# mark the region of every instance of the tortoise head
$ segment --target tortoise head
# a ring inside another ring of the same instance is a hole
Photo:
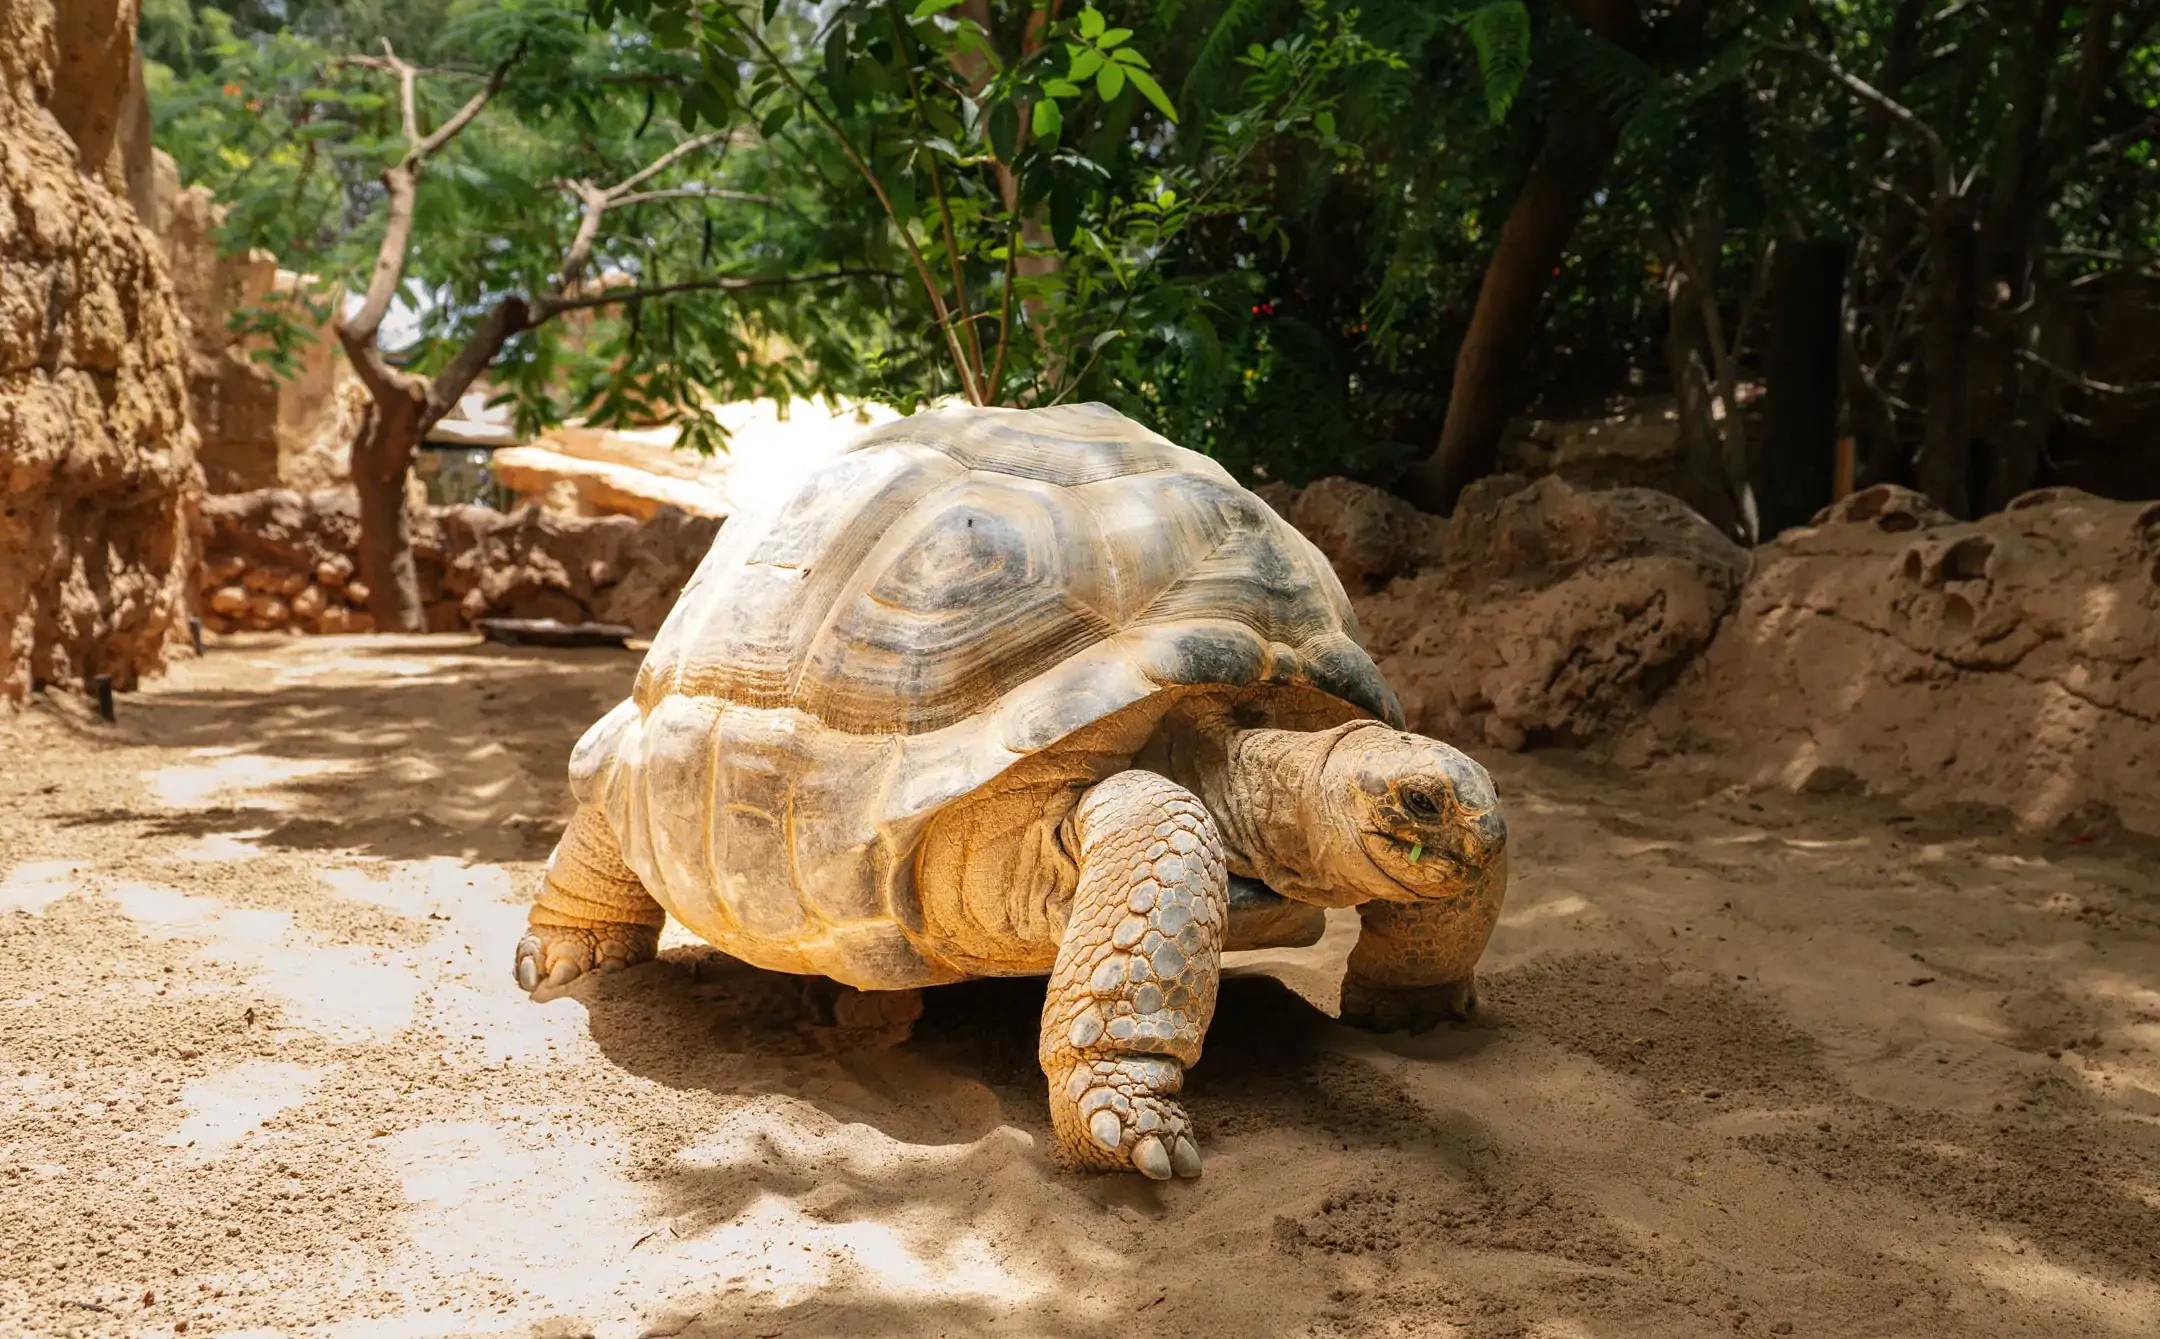
[[[1505,869],[1507,832],[1496,791],[1485,768],[1448,744],[1373,723],[1340,732],[1321,767],[1318,800],[1329,829],[1325,842],[1339,887],[1354,888],[1372,900],[1399,902],[1454,898]]]

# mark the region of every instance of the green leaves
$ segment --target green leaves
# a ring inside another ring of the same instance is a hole
[[[1104,63],[1098,70],[1096,76],[1098,94],[1107,102],[1113,100],[1122,92],[1126,81],[1126,67],[1113,63]]]
[[[1033,104],[1031,115],[1031,130],[1037,138],[1046,141],[1055,141],[1061,132],[1063,121],[1062,114],[1054,98],[1047,97]]]
[[[1473,11],[1461,21],[1472,42],[1483,83],[1490,122],[1496,126],[1504,121],[1529,69],[1531,44],[1530,17],[1522,0],[1496,0]]]
[[[1139,68],[1125,67],[1123,71],[1125,77],[1170,122],[1175,123],[1178,119],[1176,111],[1162,88],[1152,76]]]

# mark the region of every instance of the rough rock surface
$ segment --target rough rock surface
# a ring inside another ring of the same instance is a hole
[[[718,533],[719,522],[665,507],[643,522],[626,517],[576,518],[524,507],[507,514],[479,506],[417,507],[413,519],[414,550],[430,631],[457,631],[484,617],[554,618],[566,622],[596,621],[626,624],[647,635],[655,631]],[[210,533],[200,581],[205,623],[212,631],[287,631],[339,633],[372,631],[365,586],[357,580],[358,505],[350,491],[298,492],[274,489],[209,498],[203,509]]]
[[[552,510],[588,516],[619,515],[645,519],[667,505],[694,515],[716,518],[725,517],[729,506],[721,489],[699,480],[654,472],[641,466],[577,456],[540,444],[501,448],[491,453],[489,466],[498,480],[522,500],[535,500]]]
[[[130,0],[69,5],[61,23],[50,0],[0,2],[0,704],[19,699],[38,681],[71,686],[105,673],[124,689],[163,663],[169,642],[183,642],[192,552],[191,518],[200,487],[193,430],[187,421],[183,329],[156,243],[127,198],[125,112],[137,6]],[[56,111],[85,138],[71,140]]]
[[[1484,480],[1468,489],[1448,523],[1443,564],[1354,599],[1372,651],[1400,695],[1412,727],[1434,736],[1504,748],[1606,743],[1632,724],[1707,644],[1736,602],[1750,557],[1674,497],[1635,487],[1586,493],[1553,476],[1524,487],[1518,476]]]
[[[1447,522],[1377,488],[1342,477],[1329,477],[1297,490],[1281,484],[1263,485],[1257,492],[1285,519],[1311,539],[1331,563],[1347,589],[1354,593],[1376,588],[1390,579],[1438,565],[1444,557]]]
[[[233,333],[229,321],[242,307],[293,298],[312,282],[277,266],[275,257],[260,248],[238,255],[224,253],[217,236],[225,212],[204,186],[183,187],[172,157],[159,151],[154,158],[153,208],[145,220],[159,236],[189,335],[188,381],[192,418],[200,439],[198,457],[211,493],[237,492],[296,483],[291,462],[336,414],[339,383],[353,381],[326,319],[297,350],[295,375],[283,381],[251,354],[256,343]],[[308,296],[327,313],[337,307],[337,294],[320,290]],[[288,309],[296,319],[311,322],[313,316],[298,304]]]
[[[1887,486],[1861,491],[1759,552],[1757,571],[1731,621],[1629,742],[1634,754],[1705,748],[1759,780],[1813,790],[1866,789],[1906,794],[1916,803],[1977,803],[2004,808],[2026,823],[2090,828],[2114,821],[2160,833],[2160,504],[2109,502],[2065,488],[2026,493],[2005,512],[1976,523],[1955,523],[1918,494]]]

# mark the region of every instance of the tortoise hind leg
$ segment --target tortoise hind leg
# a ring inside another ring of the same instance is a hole
[[[1045,1000],[1038,1056],[1048,1081],[1057,1159],[1072,1169],[1137,1170],[1154,1179],[1199,1176],[1202,1164],[1188,1118],[1175,1100],[1186,1067],[1198,1060],[1217,994],[1220,950],[1227,920],[1222,843],[1211,816],[1191,792],[1153,773],[1128,770],[1097,784],[1082,797],[1071,816],[1080,858],[1079,880]]]
[[[519,987],[531,993],[557,990],[585,973],[626,967],[654,958],[666,913],[623,862],[618,841],[600,811],[589,805],[580,805],[551,857],[540,893],[530,912],[528,932],[518,945],[515,972]]]

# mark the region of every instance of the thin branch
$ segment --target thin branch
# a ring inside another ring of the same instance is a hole
[[[989,391],[993,404],[1000,401],[1013,318],[1014,288],[1021,237],[1017,213],[1009,211],[1005,242],[1006,253],[998,317],[999,331],[989,383]]]
[[[2073,370],[2064,368],[2038,354],[2025,349],[2017,349],[2014,353],[2018,360],[2044,369],[2063,381],[2091,394],[2134,397],[2160,396],[2160,381],[2121,384],[2099,381]]]
[[[383,41],[384,58],[352,58],[353,62],[392,73],[399,79],[401,110],[407,149],[401,160],[381,173],[388,194],[385,228],[361,309],[351,319],[338,322],[338,335],[349,351],[358,346],[374,346],[381,324],[402,283],[402,272],[410,240],[419,172],[426,159],[466,127],[500,89],[511,67],[523,56],[523,44],[492,72],[487,85],[436,131],[423,139],[419,134],[416,89],[417,70],[398,58],[387,39]]]
[[[608,194],[614,197],[620,197],[690,155],[721,141],[734,142],[732,131],[715,131],[694,137],[677,145],[631,176],[609,189]]]
[[[954,292],[954,303],[963,314],[973,313],[962,271],[962,262],[954,225],[935,152],[928,155],[932,192],[939,214]],[[973,377],[978,388],[983,385],[985,366],[980,334],[970,319],[965,327],[973,360]],[[912,66],[908,65],[908,87],[918,126],[922,120],[922,94]],[[905,50],[906,38],[897,15],[889,13],[900,49]],[[976,403],[985,403],[984,399],[977,398]]]
[[[1812,48],[1786,43],[1772,43],[1768,49],[1817,65],[1857,99],[1876,108],[1897,121],[1921,141],[1927,153],[1937,202],[1946,201],[1954,196],[1954,170],[1947,150],[1940,135],[1910,108],[1839,66],[1830,56]]]
[[[509,57],[495,68],[484,87],[477,92],[446,121],[416,147],[412,155],[416,164],[430,156],[465,128],[501,88],[511,68],[523,56],[524,48],[522,41]]]
[[[972,403],[983,403],[979,389],[975,384],[949,310],[934,281],[926,261],[879,180],[836,121],[807,91],[757,31],[746,26],[743,31],[772,69],[830,133],[849,162],[869,186],[896,230],[923,287],[962,381],[963,389]]]
[[[728,190],[688,187],[635,193],[614,198],[611,202],[611,207],[622,207],[677,199],[703,199],[747,203],[776,208],[789,208],[786,204],[776,198],[760,194]]]
[[[861,278],[895,279],[900,276],[893,271],[871,268],[845,268],[816,274],[761,277],[722,276],[646,287],[615,289],[580,297],[543,298],[536,306],[530,325],[537,325],[561,313],[688,292],[710,291],[735,292]]]

